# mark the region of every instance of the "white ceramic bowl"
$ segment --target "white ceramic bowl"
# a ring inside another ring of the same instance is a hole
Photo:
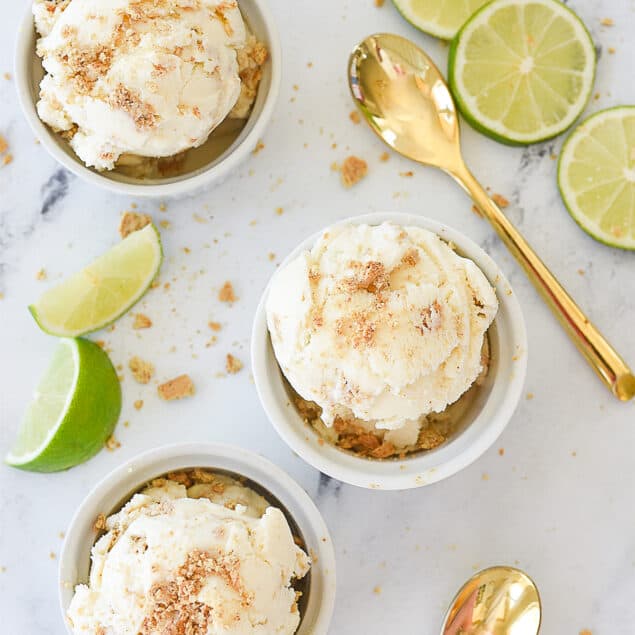
[[[291,402],[272,348],[267,327],[265,305],[268,287],[264,293],[256,312],[252,335],[252,368],[258,393],[268,417],[286,443],[312,466],[330,476],[350,484],[373,489],[405,489],[423,486],[447,478],[472,463],[492,445],[508,423],[519,401],[526,373],[527,345],[525,325],[519,304],[508,283],[496,264],[481,248],[461,233],[442,224],[421,216],[399,213],[378,213],[346,219],[338,223],[377,224],[387,221],[404,226],[418,226],[432,231],[446,241],[454,243],[461,254],[471,259],[479,266],[495,289],[499,300],[499,309],[493,324],[488,331],[491,354],[491,365],[486,381],[457,433],[444,444],[433,450],[414,454],[402,459],[380,461],[356,456],[323,442],[315,431],[304,422]],[[285,260],[280,267],[312,247],[320,234],[316,234],[303,241]]]
[[[249,156],[263,134],[272,114],[279,93],[281,72],[281,48],[278,32],[265,0],[240,0],[240,8],[248,24],[258,39],[266,45],[269,51],[269,58],[263,69],[263,75],[252,111],[246,124],[232,144],[218,157],[199,168],[180,176],[165,179],[143,180],[131,178],[115,172],[99,172],[86,166],[75,154],[69,144],[40,120],[36,110],[40,81],[43,75],[41,61],[35,53],[36,34],[30,7],[18,29],[15,60],[15,75],[19,100],[25,115],[36,136],[49,153],[65,168],[88,182],[116,193],[139,197],[158,197],[167,198],[192,193],[204,187],[220,183]]]
[[[336,586],[334,548],[327,528],[321,515],[305,491],[282,470],[261,456],[236,447],[213,444],[183,444],[167,446],[144,453],[110,473],[90,492],[72,519],[62,550],[59,573],[61,610],[64,618],[72,599],[74,587],[88,580],[91,548],[95,540],[94,521],[100,513],[109,514],[118,511],[125,502],[148,481],[172,471],[196,467],[212,469],[246,477],[264,497],[283,510],[301,536],[309,553],[313,554],[314,560],[310,572],[308,596],[297,635],[326,635],[333,612]]]

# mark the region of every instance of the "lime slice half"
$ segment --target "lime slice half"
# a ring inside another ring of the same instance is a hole
[[[558,165],[558,184],[564,202],[569,212],[580,226],[593,237],[602,242],[619,248],[635,250],[635,106],[623,106],[598,112],[589,118],[573,131],[563,146]]]
[[[140,299],[157,275],[162,259],[162,253],[159,235],[154,225],[149,225],[143,229],[134,232],[82,270],[44,293],[36,304],[28,307],[41,329],[49,333],[60,336],[77,336],[99,329],[118,318]]]
[[[49,367],[24,415],[14,447],[6,458],[8,464],[25,470],[47,472],[63,470],[83,462],[98,452],[112,433],[121,409],[121,389],[115,370],[105,352],[93,342],[83,339],[62,339]]]
[[[449,82],[461,113],[473,127],[500,142],[525,145],[552,138],[569,128],[584,109],[592,90],[595,72],[595,48],[586,27],[574,13],[558,0],[493,0],[471,17],[461,29],[452,43],[449,61]]]
[[[447,40],[453,39],[460,28],[472,14],[490,0],[393,0],[396,7],[406,20],[419,29],[432,35]]]

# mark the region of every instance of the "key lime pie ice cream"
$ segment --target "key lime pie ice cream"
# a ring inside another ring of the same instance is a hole
[[[498,303],[494,290],[480,269],[471,261],[460,256],[438,236],[422,228],[385,223],[381,225],[340,225],[325,231],[313,248],[283,267],[272,280],[266,303],[267,321],[274,352],[302,416],[328,440],[342,448],[372,458],[385,458],[423,449],[430,449],[444,442],[477,385],[487,372],[488,360],[487,331],[497,313]]]
[[[165,478],[157,479],[130,500],[118,513],[97,519],[96,528],[103,533],[93,548],[89,584],[77,586],[67,616],[74,634],[107,635],[194,635],[293,635],[300,624],[298,581],[309,571],[310,559],[296,543],[282,510],[270,506],[264,498],[237,480],[225,475],[195,469],[170,474]]]
[[[45,71],[37,107],[40,118],[54,130],[67,138],[74,151],[87,166],[102,170],[137,167],[141,176],[156,176],[148,166],[158,167],[160,173],[179,166],[185,151],[202,145],[225,119],[246,119],[255,99],[262,66],[267,57],[267,50],[250,34],[235,0],[35,0],[33,7],[36,28],[40,36],[36,47]]]

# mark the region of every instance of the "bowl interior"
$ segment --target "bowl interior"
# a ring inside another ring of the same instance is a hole
[[[264,407],[272,423],[291,448],[316,468],[335,478],[359,486],[376,489],[405,489],[429,484],[450,476],[474,461],[495,441],[511,417],[520,396],[526,370],[526,335],[522,313],[509,284],[491,258],[469,239],[458,232],[435,221],[414,215],[388,213],[355,217],[341,222],[378,224],[387,220],[405,226],[409,225],[423,227],[438,234],[443,240],[455,243],[458,252],[476,263],[495,289],[499,302],[499,310],[488,332],[492,362],[485,382],[453,434],[445,443],[430,451],[414,453],[402,459],[378,460],[364,458],[342,450],[324,441],[302,418],[291,400],[272,348],[266,322],[265,305],[267,293],[266,289],[257,311],[252,339],[252,352],[255,381]],[[306,240],[286,258],[281,267],[314,244],[317,235]]]
[[[199,175],[217,166],[248,138],[264,108],[271,89],[273,79],[271,58],[264,64],[262,76],[256,99],[248,119],[244,122],[237,120],[225,120],[200,147],[189,150],[178,175],[159,179],[145,178],[134,178],[117,170],[100,172],[88,167],[77,157],[67,141],[39,120],[35,106],[39,98],[39,85],[44,75],[41,59],[35,54],[35,44],[37,36],[31,17],[27,15],[24,28],[28,31],[22,35],[29,52],[21,62],[20,74],[24,73],[27,94],[23,100],[25,108],[30,109],[29,116],[41,138],[45,136],[48,142],[74,164],[73,171],[86,171],[115,183],[143,186],[177,183]],[[266,18],[258,0],[241,0],[240,8],[247,24],[256,37],[275,55],[276,50]]]
[[[298,635],[305,635],[321,631],[325,619],[330,619],[329,605],[334,591],[334,558],[330,538],[321,517],[305,493],[287,476],[259,457],[257,463],[244,461],[245,456],[254,456],[237,449],[224,453],[217,450],[214,456],[203,450],[189,450],[167,456],[160,450],[151,452],[158,458],[147,462],[142,457],[117,470],[100,483],[87,498],[78,511],[67,534],[60,564],[60,599],[64,615],[72,599],[75,585],[88,581],[90,566],[90,551],[96,539],[93,523],[100,513],[109,515],[117,511],[137,492],[154,479],[164,475],[168,472],[197,467],[238,478],[285,514],[293,535],[301,539],[307,553],[318,555],[307,576],[294,584],[294,588],[304,594],[299,602],[301,620]]]

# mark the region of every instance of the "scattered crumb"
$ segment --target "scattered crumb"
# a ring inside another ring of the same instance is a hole
[[[121,238],[125,238],[132,233],[143,228],[152,222],[151,217],[147,214],[140,214],[140,213],[125,211],[121,218],[118,230],[120,234]]]
[[[228,281],[226,281],[220,290],[218,294],[218,298],[221,302],[232,303],[237,300],[232,283]]]
[[[93,526],[94,531],[99,532],[105,531],[107,528],[106,516],[101,512],[94,521]]]
[[[196,213],[195,212],[192,216],[194,220],[198,223],[202,224],[206,224],[208,222],[207,219],[203,217]]]
[[[586,272],[585,271],[585,270],[581,268],[577,270],[577,272],[580,276],[584,276]]]
[[[577,456],[577,452],[576,451],[572,451],[571,454],[572,457],[576,457]]]
[[[390,154],[389,153],[385,151],[380,155],[379,160],[382,162],[386,162],[389,160],[390,156]]]
[[[282,215],[284,211],[283,207],[277,207],[275,210],[276,214],[278,215]]]
[[[614,20],[611,18],[605,17],[600,20],[600,23],[601,25],[611,27],[609,26],[614,26]]]
[[[402,177],[412,177],[414,176],[414,172],[411,170],[407,171],[398,173]]]
[[[471,206],[471,210],[472,212],[480,217],[482,216],[482,214],[479,208],[474,204]]]
[[[162,220],[159,224],[160,224],[161,228],[165,229],[169,229],[171,227],[171,223],[170,222],[166,220]]]
[[[56,558],[56,553],[51,551],[49,555],[49,557],[51,560],[55,560]]]
[[[590,629],[584,629],[580,631],[579,635],[593,635]]]
[[[294,84],[293,86],[293,90],[295,91],[299,91],[299,86],[298,84]]]
[[[61,531],[58,534],[58,536],[62,541],[65,537],[65,532]]]
[[[213,331],[217,332],[221,330],[223,328],[222,327],[221,323],[213,321],[210,321],[208,324],[209,328]]]
[[[271,252],[268,254],[268,258],[270,261],[274,261],[276,257],[276,254],[273,252]]]
[[[135,356],[130,359],[129,364],[129,368],[134,378],[138,383],[145,384],[149,383],[154,374],[155,370],[153,364],[146,362]]]
[[[189,254],[191,253],[191,249],[190,248],[186,246],[187,247],[183,247],[183,252],[187,254]]]
[[[45,280],[47,278],[47,274],[45,270],[43,268],[39,270],[36,275],[36,279],[39,281]]]
[[[159,211],[164,212],[168,211],[167,210],[167,206],[165,203],[161,203],[159,206]]]
[[[235,374],[239,372],[243,367],[243,363],[231,354],[227,354],[226,359],[226,371],[231,374]]]
[[[9,146],[7,140],[1,134],[0,137],[0,154],[2,154],[8,150]]]
[[[252,152],[253,155],[257,155],[260,151],[264,149],[265,147],[264,143],[261,142],[263,141],[258,141],[253,151]]]
[[[182,399],[183,398],[194,395],[195,391],[194,385],[189,375],[183,374],[158,386],[158,393],[161,398],[166,401]]]
[[[505,450],[502,446],[500,449],[499,447],[498,453],[500,456],[504,456],[505,452]]]
[[[138,313],[134,315],[133,329],[137,330],[142,329],[150,328],[153,324],[151,319],[146,315],[142,313]]]
[[[355,124],[357,124],[361,123],[361,118],[359,112],[356,110],[354,110],[349,113],[349,117],[351,121]]]
[[[607,49],[609,54],[615,54],[616,50],[614,47],[608,47],[608,49]]]
[[[375,586],[373,589],[373,593],[377,595],[381,594],[382,589],[381,588],[380,586]]]
[[[338,163],[334,161],[334,162],[331,163],[330,167],[331,171],[339,171],[339,167]]]
[[[488,481],[489,479],[490,478],[488,473],[484,472],[481,477],[483,481]]]
[[[386,0],[374,0],[374,5],[376,8],[380,8],[384,5],[384,1]]]
[[[494,202],[501,208],[503,209],[509,206],[509,200],[504,197],[503,195],[497,193],[493,193],[491,197]]]
[[[534,394],[530,392],[529,391],[526,395],[526,399],[528,400],[532,400],[534,398]]]
[[[308,68],[312,68],[313,66],[313,62],[309,61],[308,63],[307,61],[307,66]]]
[[[2,162],[4,166],[6,166],[10,164],[13,160],[13,156],[11,154],[7,154],[3,157]]]
[[[558,155],[557,154],[552,152],[550,155],[550,159],[552,160],[556,160],[558,157]]]
[[[112,435],[106,440],[105,445],[106,449],[111,452],[116,450],[120,448],[121,447],[121,443],[116,439],[114,435]]]
[[[341,179],[344,186],[348,188],[356,184],[366,176],[368,168],[367,163],[363,160],[355,156],[349,156],[344,161],[341,167]]]
[[[596,100],[596,101],[600,99],[600,93],[598,92],[597,91],[594,95],[594,100]]]
[[[11,74],[9,72],[5,72],[4,74],[3,72],[3,78],[8,81],[10,81],[12,78]]]
[[[249,226],[254,226],[258,224],[258,220],[254,219],[249,222]]]
[[[142,400],[136,400],[133,405],[136,410],[141,410],[144,404],[144,401]]]

